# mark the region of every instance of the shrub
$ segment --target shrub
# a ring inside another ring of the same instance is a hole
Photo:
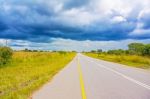
[[[141,55],[145,45],[142,43],[130,43],[128,46],[129,50],[131,54],[140,55]]]
[[[58,50],[59,54],[64,55],[68,53],[65,51],[59,51]]]
[[[0,65],[4,65],[4,64],[8,63],[12,56],[13,51],[12,50],[11,48],[7,47],[0,47]]]
[[[121,55],[126,53],[126,51],[121,49],[116,49],[118,50],[110,50],[106,53],[110,54]]]
[[[145,45],[145,46],[142,52],[143,55],[150,56],[150,44],[149,44]]]

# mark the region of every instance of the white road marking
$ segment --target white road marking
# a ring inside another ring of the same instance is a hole
[[[143,83],[134,79],[123,74],[119,72],[105,66],[101,64],[99,64],[93,61],[88,59],[88,61],[90,61],[96,64],[100,67],[104,68],[117,74],[128,80],[141,86],[149,90],[150,90],[150,86]]]

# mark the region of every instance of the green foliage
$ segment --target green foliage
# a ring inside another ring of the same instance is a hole
[[[108,50],[107,53],[109,54],[122,55],[124,54],[129,55],[139,55],[150,56],[150,44],[135,43],[134,43],[130,43],[128,46],[128,50],[119,49],[115,50]]]
[[[131,54],[142,55],[142,50],[143,52],[144,48],[145,45],[141,43],[132,43],[128,45],[130,55]]]
[[[59,54],[65,55],[67,52],[65,51],[59,51],[58,50]]]
[[[102,53],[103,52],[102,49],[98,49],[97,51],[98,53]]]
[[[0,47],[0,65],[4,65],[4,64],[8,63],[12,56],[13,52],[11,48],[7,47]]]
[[[99,54],[103,52],[102,49],[97,49],[99,50],[91,50],[92,53],[98,53]]]
[[[99,58],[99,55],[103,52],[102,49],[98,49],[97,52]]]
[[[146,44],[148,45],[145,45],[143,50],[142,53],[143,55],[150,56],[150,44]]]
[[[124,54],[127,52],[125,50],[119,49],[117,50],[110,50],[106,53],[111,54],[119,55]]]
[[[97,58],[103,59],[106,60],[120,63],[136,67],[143,68],[150,68],[150,44],[136,43],[130,43],[128,46],[128,50],[119,49],[113,50],[108,50],[107,52],[103,52],[99,51],[101,53],[98,53],[98,51],[94,51],[96,50],[89,52],[91,53],[85,53],[86,55],[91,56]]]
[[[96,53],[98,51],[95,50],[91,50],[92,53]]]
[[[25,52],[38,52],[38,50],[32,50],[25,48],[25,49],[21,51]]]

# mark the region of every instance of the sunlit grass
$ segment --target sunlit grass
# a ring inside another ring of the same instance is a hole
[[[63,54],[55,52],[56,53],[46,52],[15,52],[13,56],[12,60],[7,66],[3,67],[0,68],[0,99],[26,99],[30,96],[32,92],[38,88],[43,84],[49,80],[61,69],[68,63],[72,60],[75,55],[75,53],[67,53]]]
[[[134,67],[146,69],[149,69],[150,67],[150,57],[141,56],[133,55],[117,55],[109,54],[105,54],[101,53],[103,54],[89,53],[85,53],[85,55],[90,56],[96,58],[105,60],[119,63]]]

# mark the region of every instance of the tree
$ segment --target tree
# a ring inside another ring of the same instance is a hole
[[[140,43],[131,43],[128,45],[129,51],[130,54],[134,54],[141,55],[144,48],[144,44]]]
[[[98,49],[97,52],[100,53],[102,52],[102,49]]]
[[[102,49],[98,49],[97,51],[98,55],[98,58],[102,52]]]
[[[142,52],[143,56],[144,55],[150,56],[150,44],[146,44],[144,47],[143,51]]]
[[[68,53],[65,51],[58,51],[60,55],[61,54],[64,55]]]
[[[127,53],[125,52],[127,51],[120,49],[116,49],[118,50],[110,50],[106,53],[111,54],[119,55]]]
[[[91,50],[92,53],[96,53],[98,51],[95,50]]]
[[[11,48],[7,47],[0,47],[0,65],[4,65],[4,64],[8,63],[12,56],[13,52]]]

